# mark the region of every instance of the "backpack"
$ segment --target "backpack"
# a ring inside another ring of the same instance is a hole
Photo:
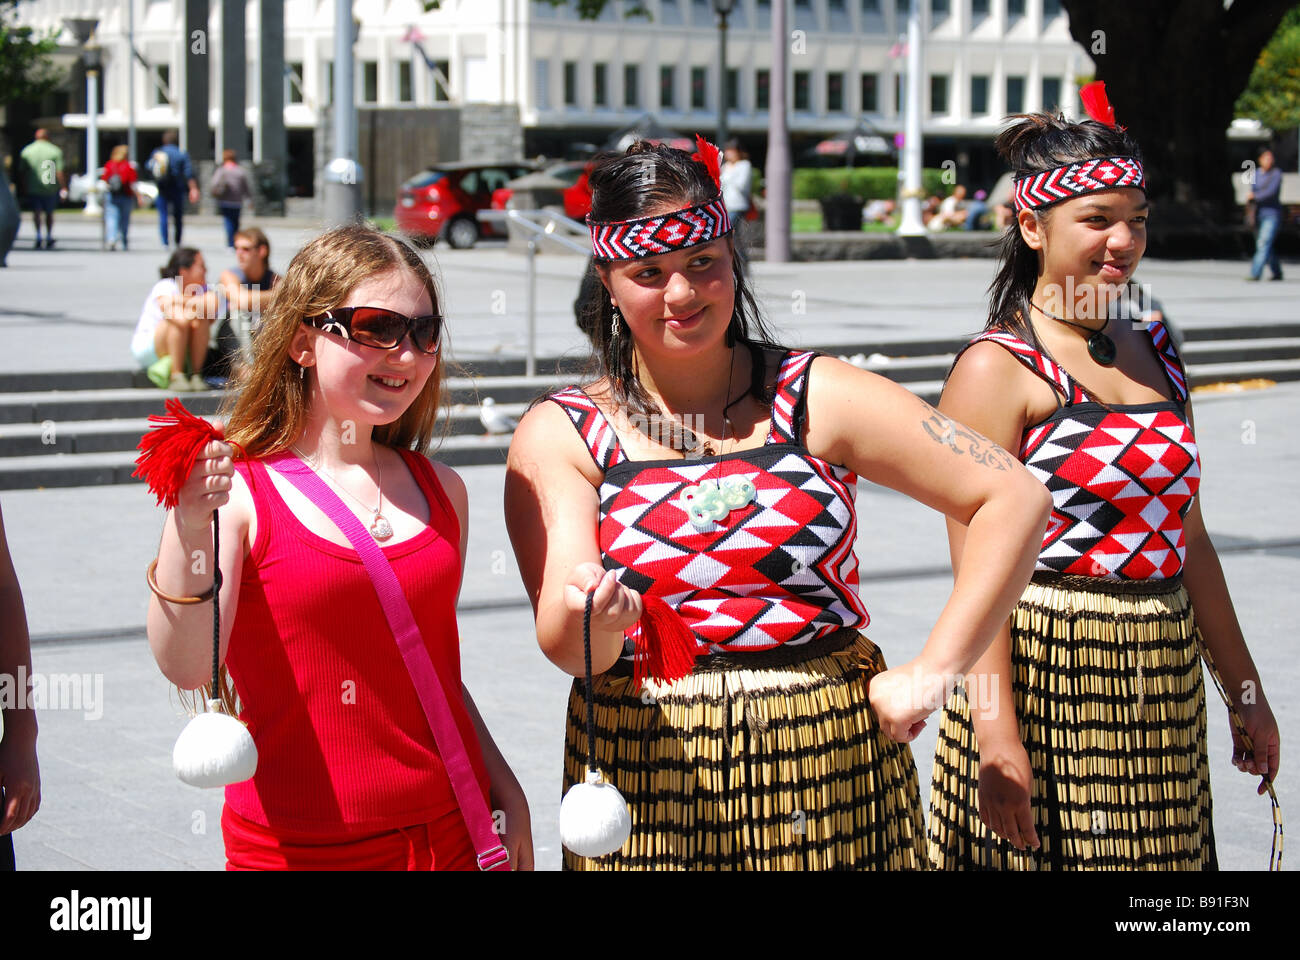
[[[219,170],[213,178],[211,182],[209,191],[212,198],[216,200],[222,200],[227,198],[233,191],[233,185],[229,184],[224,175],[223,171]]]
[[[115,173],[108,178],[107,183],[109,192],[113,195],[122,195],[125,191],[121,175]]]
[[[178,178],[172,171],[168,152],[163,148],[159,148],[149,157],[148,168],[160,190],[172,190],[178,185]]]

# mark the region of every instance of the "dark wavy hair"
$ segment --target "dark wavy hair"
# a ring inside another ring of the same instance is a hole
[[[588,179],[592,196],[591,221],[620,221],[644,217],[667,206],[678,208],[707,203],[718,197],[719,189],[704,165],[682,151],[643,140],[632,143],[624,153],[599,157]],[[592,351],[589,373],[592,380],[608,378],[614,402],[632,414],[644,416],[661,413],[637,378],[634,367],[632,338],[625,329],[611,350],[611,323],[614,308],[604,283],[596,285],[582,307],[580,325],[591,341]],[[728,334],[729,341],[742,343],[750,350],[754,365],[750,393],[764,403],[771,403],[764,391],[764,349],[781,349],[772,335],[753,294],[744,257],[729,236],[735,292],[735,304]],[[608,262],[594,257],[597,272]]]
[[[168,261],[159,271],[161,279],[175,279],[179,277],[182,269],[188,269],[193,266],[195,259],[200,255],[200,251],[191,247],[179,247],[171,255]]]
[[[1012,169],[1014,179],[1067,164],[1114,156],[1130,156],[1141,161],[1141,152],[1136,140],[1122,129],[1091,120],[1074,122],[1044,112],[1010,116],[995,141],[996,151]],[[989,312],[985,330],[1006,330],[1039,349],[1039,344],[1028,318],[1027,305],[1038,278],[1038,252],[1029,246],[1021,234],[1017,219],[1013,219],[999,241],[999,269],[989,287]],[[1051,217],[1053,206],[1037,210],[1038,219],[1044,223]]]

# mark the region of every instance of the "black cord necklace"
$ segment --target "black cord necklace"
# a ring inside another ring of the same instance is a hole
[[[1045,316],[1062,323],[1073,326],[1086,331],[1090,334],[1086,344],[1090,356],[1098,363],[1104,366],[1113,366],[1117,353],[1116,346],[1113,340],[1104,332],[1108,326],[1110,319],[1108,315],[1101,329],[1094,330],[1084,324],[1058,316],[1037,305],[1030,300],[1028,304]]]

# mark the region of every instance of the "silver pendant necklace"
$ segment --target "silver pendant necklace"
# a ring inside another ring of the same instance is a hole
[[[372,514],[372,519],[368,527],[371,537],[381,542],[392,538],[394,531],[389,521],[382,515],[382,469],[377,451],[375,455],[376,473],[376,483],[378,494],[378,504],[372,509],[345,487],[330,473],[317,463],[307,457],[293,445],[292,450],[315,471],[331,481],[332,485],[346,494]]]

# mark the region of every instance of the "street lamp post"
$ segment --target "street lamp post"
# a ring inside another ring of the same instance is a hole
[[[102,212],[99,202],[97,189],[98,147],[97,115],[99,110],[98,97],[98,77],[101,66],[101,49],[91,41],[99,20],[91,18],[69,18],[64,21],[82,48],[82,61],[86,72],[87,130],[86,162],[88,182],[87,198],[84,210],[85,215],[101,216]]]
[[[920,14],[920,0],[911,0],[908,18],[907,51],[907,74],[903,155],[903,184],[900,223],[896,233],[903,236],[925,236],[926,229],[921,216],[922,176],[922,135],[921,131],[922,65],[922,38]]]
[[[357,112],[355,98],[353,48],[359,29],[359,22],[353,18],[352,0],[334,0],[335,23],[333,108],[334,112],[334,157],[324,171],[325,221],[331,226],[339,226],[359,221],[362,217],[361,184],[363,173],[357,157]]]
[[[728,18],[734,7],[736,0],[712,0],[712,7],[718,19],[719,39],[719,65],[717,147],[724,148],[728,137],[727,122],[727,67],[726,46]]]

